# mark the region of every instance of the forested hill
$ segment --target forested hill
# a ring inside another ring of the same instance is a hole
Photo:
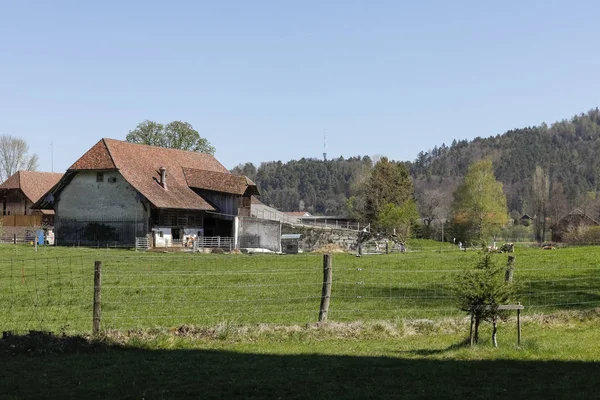
[[[477,138],[470,142],[465,140],[453,141],[449,147],[444,145],[419,154],[414,162],[409,163],[411,174],[416,181],[416,186],[422,189],[426,187],[433,188],[446,178],[456,181],[462,179],[470,163],[485,158],[492,159],[497,179],[503,183],[509,210],[527,213],[533,175],[537,166],[541,167],[548,175],[551,191],[550,195],[561,196],[561,192],[568,202],[564,207],[575,207],[600,189],[600,112],[597,108],[586,113],[547,126],[546,124],[508,131],[504,134],[486,138]]]
[[[263,162],[257,169],[251,162],[234,168],[231,172],[245,175],[256,182],[261,192],[260,198],[262,202],[275,207],[283,211],[308,211],[316,215],[345,215],[347,199],[356,191],[361,191],[361,182],[369,178],[373,163],[369,156],[362,157],[340,158],[325,161],[305,158],[284,163],[280,161],[274,162]]]
[[[564,212],[589,200],[600,188],[600,111],[596,109],[556,123],[512,130],[501,135],[471,140],[453,140],[449,146],[443,144],[428,151],[419,153],[414,161],[406,163],[415,183],[415,195],[422,211],[427,199],[434,195],[448,205],[452,200],[452,191],[462,179],[471,163],[484,158],[492,159],[497,179],[503,183],[509,210],[521,214],[530,213],[532,179],[537,165],[548,174],[550,186],[550,202],[560,208],[555,212]],[[373,160],[369,157],[340,158],[331,160],[304,159],[286,162],[263,162],[258,168],[250,163],[236,167],[232,172],[246,175],[255,181],[261,190],[261,201],[285,211],[306,210],[314,214],[338,215],[346,213],[346,204],[349,197],[360,193],[372,170]]]

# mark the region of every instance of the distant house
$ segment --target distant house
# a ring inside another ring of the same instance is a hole
[[[580,209],[575,209],[555,223],[551,228],[552,230],[552,241],[559,242],[565,241],[567,234],[578,229],[579,228],[591,226],[596,226],[600,225],[597,221],[589,216]]]
[[[524,214],[524,215],[520,217],[519,221],[521,225],[529,226],[530,222],[532,219],[528,214]]]
[[[56,215],[56,242],[60,245],[79,243],[86,244],[128,245],[134,243],[136,237],[151,237],[155,240],[165,237],[175,240],[191,236],[217,237],[233,237],[235,233],[234,219],[239,215],[251,215],[251,196],[259,194],[256,185],[246,177],[233,175],[211,155],[207,154],[131,143],[110,139],[101,139],[69,168],[61,179],[35,204],[35,208],[54,211]]]
[[[54,210],[37,210],[31,208],[43,195],[59,181],[62,176],[60,173],[54,173],[30,171],[18,171],[0,185],[0,198],[2,210],[2,225],[7,232],[20,234],[26,227],[52,226],[54,223]]]

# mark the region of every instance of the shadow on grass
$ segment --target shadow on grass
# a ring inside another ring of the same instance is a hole
[[[56,337],[49,335],[40,334],[9,337],[0,341],[2,367],[0,371],[0,398],[112,398],[200,398],[207,399],[236,398],[327,399],[350,398],[524,398],[595,398],[600,388],[600,364],[588,362],[526,361],[505,360],[483,361],[440,360],[355,356],[337,356],[313,354],[279,355],[213,350],[148,350],[114,345],[104,342],[91,342],[85,338]]]
[[[462,341],[458,343],[453,344],[445,348],[441,349],[421,349],[400,351],[396,354],[408,354],[420,356],[428,356],[440,354],[452,351],[470,347],[469,343],[471,339],[467,338]]]

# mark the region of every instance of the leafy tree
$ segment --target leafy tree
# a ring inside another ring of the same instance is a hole
[[[199,133],[189,123],[180,121],[173,121],[166,125],[161,124],[153,121],[145,120],[137,125],[136,129],[129,131],[126,137],[126,141],[133,143],[144,144],[204,153],[214,154],[215,148],[209,143],[207,139],[201,137]]]
[[[2,182],[15,173],[20,170],[29,170],[33,171],[37,170],[38,164],[38,157],[36,154],[28,155],[29,148],[28,144],[23,139],[11,136],[12,135],[2,135],[0,138],[0,182]]]
[[[453,210],[455,223],[465,225],[473,238],[479,240],[497,230],[507,223],[507,216],[506,197],[502,190],[502,184],[496,180],[493,172],[491,160],[482,160],[471,165],[465,178],[463,184],[459,185],[454,194]]]
[[[129,132],[126,137],[126,142],[148,145],[163,147],[167,147],[164,138],[164,125],[150,120],[145,120],[137,125],[137,127]]]
[[[389,161],[386,157],[382,157],[374,166],[367,188],[365,207],[365,219],[369,222],[376,222],[381,208],[387,204],[393,204],[401,207],[405,202],[413,198],[414,192],[412,180],[404,163],[396,163]]]
[[[400,241],[406,241],[410,236],[411,227],[416,223],[419,217],[416,206],[415,201],[410,198],[401,205],[397,205],[390,203],[383,206],[380,210],[377,216],[376,226],[381,230],[385,232],[389,235],[393,234],[397,235]]]
[[[506,279],[506,268],[499,265],[494,259],[494,255],[483,246],[481,256],[474,268],[466,271],[457,276],[454,283],[454,289],[459,308],[469,313],[473,317],[472,335],[476,344],[479,340],[479,328],[481,321],[487,321],[493,323],[492,341],[497,348],[496,336],[497,321],[506,317],[506,313],[498,309],[499,305],[507,304],[512,301],[516,291],[515,284]]]

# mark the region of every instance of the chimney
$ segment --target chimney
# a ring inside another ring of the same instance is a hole
[[[162,187],[166,190],[167,189],[166,180],[166,168],[163,166],[162,165],[159,169],[160,173],[160,183]]]

